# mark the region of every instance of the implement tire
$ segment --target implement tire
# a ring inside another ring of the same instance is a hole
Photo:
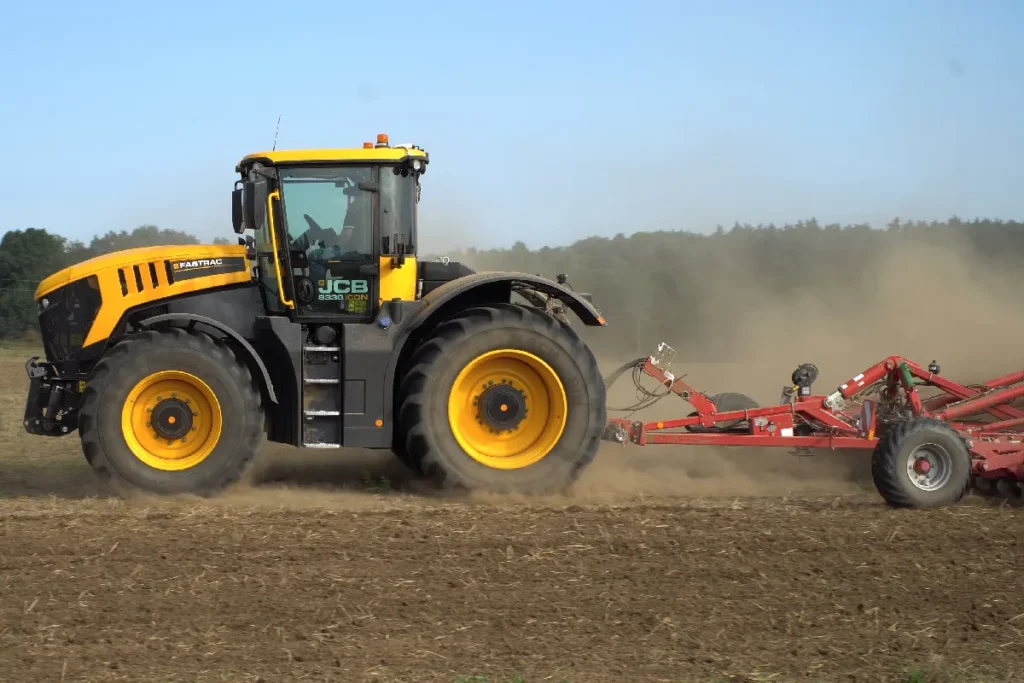
[[[958,433],[943,421],[927,418],[915,418],[902,423],[890,431],[877,443],[872,455],[872,477],[877,490],[889,506],[905,508],[935,508],[953,504],[961,500],[970,484],[972,471],[970,452]]]
[[[101,480],[115,493],[124,494],[135,488],[153,494],[214,494],[240,479],[251,464],[264,440],[264,412],[259,389],[245,364],[240,362],[229,347],[205,334],[175,328],[165,331],[144,331],[115,345],[97,365],[85,388],[79,422],[84,455]]]
[[[511,304],[496,304],[469,309],[437,327],[413,355],[399,386],[398,449],[404,462],[447,489],[464,489],[506,493],[541,494],[565,490],[597,454],[606,422],[606,390],[594,355],[571,328],[538,310]]]
[[[715,404],[716,413],[722,413],[735,411],[757,409],[759,406],[756,401],[746,395],[734,392],[724,392],[707,397]],[[746,421],[742,419],[736,419],[717,423],[712,427],[704,427],[700,425],[691,425],[684,428],[693,433],[713,433],[718,431],[732,429],[742,425],[746,427]],[[693,411],[687,417],[695,417],[699,415],[698,411]]]

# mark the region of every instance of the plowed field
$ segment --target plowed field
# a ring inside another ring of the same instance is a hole
[[[98,499],[75,438],[49,440],[23,435],[20,423],[25,384],[21,359],[2,363],[0,514],[0,681],[266,681],[888,681],[1005,681],[1023,677],[1024,600],[1021,596],[1024,524],[1020,511],[974,499],[944,511],[908,512],[885,509],[866,480],[865,456],[800,458],[779,454],[722,454],[707,450],[608,449],[569,496],[547,499],[443,498],[424,490],[388,457],[347,452],[310,455],[270,448],[253,480],[216,501]]]

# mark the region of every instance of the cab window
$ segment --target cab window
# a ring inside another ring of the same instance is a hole
[[[359,189],[359,182],[372,179],[372,169],[368,167],[335,167],[331,168],[285,168],[280,173],[283,204],[288,232],[289,246],[292,251],[304,251],[309,261],[363,260],[373,254],[372,225],[372,193]]]

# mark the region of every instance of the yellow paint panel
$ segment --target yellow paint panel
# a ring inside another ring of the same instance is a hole
[[[414,301],[416,296],[417,274],[417,265],[415,256],[407,255],[402,268],[392,268],[391,256],[380,256],[379,303],[397,298],[404,301]]]
[[[82,346],[87,346],[104,340],[109,337],[125,313],[133,307],[210,288],[248,282],[252,279],[248,268],[236,272],[197,277],[167,285],[165,278],[161,278],[163,286],[155,289],[144,287],[141,292],[135,291],[134,276],[129,276],[129,290],[127,296],[122,293],[117,267],[97,273],[102,299],[102,306]]]
[[[129,268],[135,264],[147,264],[154,261],[240,257],[245,258],[247,250],[243,245],[173,245],[167,246],[141,247],[114,252],[89,259],[59,271],[41,281],[36,290],[34,297],[37,299],[69,283],[109,269],[114,272],[115,281],[117,268]],[[160,274],[161,279],[166,283],[165,276]]]
[[[417,158],[428,161],[428,154],[422,150],[399,147],[388,147],[386,148],[324,148],[268,151],[249,154],[243,158],[236,170],[241,170],[241,166],[248,161],[265,160],[272,164],[315,162],[398,162],[408,158]]]
[[[137,306],[215,287],[249,282],[252,278],[245,247],[237,245],[175,245],[129,249],[93,258],[60,271],[41,282],[36,292],[37,299],[70,282],[94,275],[97,279],[102,299],[101,307],[84,341],[84,347],[107,339],[128,310]],[[238,270],[201,276],[196,270],[179,271],[190,275],[187,280],[183,275],[172,284],[167,279],[167,261],[174,270],[178,262],[219,258],[242,259]],[[127,294],[122,289],[119,269],[124,272]],[[138,266],[140,277],[136,277],[133,266]]]

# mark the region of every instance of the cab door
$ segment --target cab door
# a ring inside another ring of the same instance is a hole
[[[377,182],[377,169],[371,166],[316,167],[280,168],[280,183],[287,235],[296,311],[300,319],[323,322],[368,322],[376,316],[379,285],[379,248],[376,225],[378,193],[373,190]]]

